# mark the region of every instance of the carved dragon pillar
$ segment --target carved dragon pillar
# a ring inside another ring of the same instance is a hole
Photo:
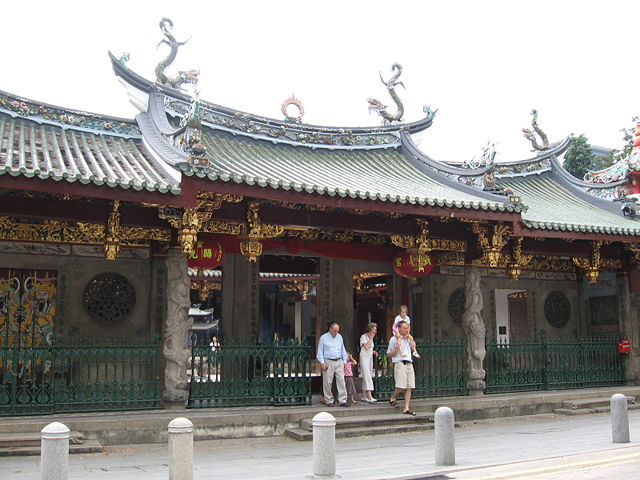
[[[463,315],[462,322],[465,339],[465,351],[467,363],[467,387],[470,395],[475,396],[483,395],[486,386],[485,377],[486,373],[483,367],[483,363],[486,355],[485,343],[486,331],[482,316],[483,302],[482,293],[480,287],[480,273],[479,269],[472,267],[465,267],[465,292],[466,296],[465,305],[465,310]]]
[[[187,273],[187,258],[178,248],[173,248],[168,251],[167,266],[168,287],[167,292],[167,313],[163,328],[163,345],[162,350],[164,361],[164,380],[162,398],[166,405],[178,407],[184,407],[188,399],[188,386],[187,369],[190,361],[191,353],[186,341],[188,332],[192,325],[188,315],[190,304],[190,283]]]

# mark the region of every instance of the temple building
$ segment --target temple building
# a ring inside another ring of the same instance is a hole
[[[413,332],[425,354],[418,369],[424,395],[452,394],[469,395],[524,389],[571,388],[636,382],[639,376],[640,222],[636,217],[636,166],[632,158],[610,175],[598,171],[581,181],[566,173],[560,160],[571,138],[549,142],[533,111],[532,130],[523,129],[533,148],[532,158],[495,163],[491,144],[478,159],[459,163],[435,161],[417,147],[412,136],[429,128],[437,115],[427,106],[420,121],[403,123],[403,106],[395,90],[402,68],[395,63],[391,79],[382,82],[397,105],[394,115],[379,100],[369,99],[369,108],[381,115],[382,126],[349,128],[305,125],[303,103],[291,96],[282,106],[284,120],[261,117],[201,100],[196,88],[198,71],[181,72],[173,79],[163,72],[170,62],[160,62],[153,82],[129,69],[125,58],[110,57],[113,69],[139,113],[133,120],[86,113],[0,92],[0,414],[163,407],[172,403],[196,406],[309,403],[313,389],[315,343],[331,321],[339,322],[347,347],[357,353],[357,340],[369,322],[377,322],[380,347],[389,339],[393,319],[403,303],[409,306]],[[384,396],[389,374],[382,359],[376,369],[376,389]],[[168,20],[160,23],[174,58],[178,48]],[[509,354],[527,356],[520,364]],[[214,333],[221,344],[208,344]]]

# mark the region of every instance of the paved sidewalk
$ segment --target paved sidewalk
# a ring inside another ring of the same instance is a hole
[[[490,465],[512,464],[538,459],[561,459],[568,455],[617,449],[623,453],[640,455],[640,410],[629,411],[631,435],[631,444],[612,444],[610,414],[602,414],[571,417],[552,415],[543,415],[482,421],[456,429],[456,465],[452,467],[438,467],[434,465],[434,432],[379,436],[337,440],[337,473],[345,480],[377,480],[397,478],[420,478]],[[256,479],[301,480],[312,473],[312,443],[295,441],[284,437],[219,440],[195,442],[195,480],[232,479],[237,480]],[[158,480],[168,478],[167,447],[161,444],[112,447],[102,454],[75,455],[70,456],[69,476],[71,480],[103,479],[108,480]],[[40,480],[39,457],[0,457],[0,478],[10,480]]]

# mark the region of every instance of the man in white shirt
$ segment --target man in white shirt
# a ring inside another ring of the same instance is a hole
[[[415,388],[415,375],[412,360],[412,353],[416,348],[416,344],[409,336],[409,326],[405,321],[401,321],[397,324],[399,336],[397,337],[393,336],[389,343],[387,354],[391,359],[394,366],[395,391],[392,394],[389,400],[390,405],[397,408],[399,407],[397,400],[399,394],[404,392],[404,403],[403,414],[415,416],[415,414],[410,408],[410,404],[412,389]]]
[[[326,404],[330,407],[334,405],[334,400],[332,390],[333,377],[335,376],[338,393],[338,400],[341,407],[348,407],[347,396],[344,375],[344,365],[348,359],[342,336],[339,333],[339,325],[336,321],[330,324],[328,332],[322,335],[320,338],[317,351],[317,360],[321,364],[323,381],[323,393]]]

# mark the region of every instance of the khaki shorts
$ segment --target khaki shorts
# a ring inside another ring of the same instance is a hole
[[[413,365],[412,363],[404,364],[400,362],[394,364],[394,371],[395,387],[400,389],[404,389],[408,388],[411,389],[415,388],[415,375]]]

